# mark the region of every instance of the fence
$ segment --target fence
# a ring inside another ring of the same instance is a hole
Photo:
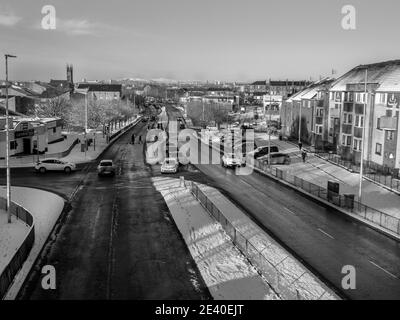
[[[328,193],[328,190],[320,186],[314,184],[296,176],[294,176],[282,170],[268,166],[265,162],[254,160],[254,167],[279,179],[285,181],[294,186],[300,188],[310,194],[330,202],[339,207],[347,210],[359,216],[364,219],[398,235],[400,235],[400,219],[397,218],[375,209],[365,205],[358,201],[352,199],[351,195],[342,194]]]
[[[12,214],[19,219],[23,221],[30,227],[28,232],[22,244],[14,254],[11,260],[0,274],[0,299],[3,298],[12,282],[13,282],[14,278],[23,265],[29,254],[33,246],[35,239],[35,229],[34,224],[33,217],[27,210],[20,206],[12,202],[10,208]],[[6,206],[6,199],[0,197],[0,209],[5,210]]]
[[[314,297],[314,299],[319,299],[327,292],[325,291],[318,297],[302,288],[302,291],[297,290],[295,286],[296,281],[299,280],[304,273],[299,277],[293,281],[290,281],[276,268],[282,261],[275,265],[258,248],[239,231],[238,231],[224,215],[200,189],[197,184],[192,182],[190,185],[191,192],[202,205],[221,225],[224,230],[229,236],[237,247],[249,260],[256,268],[260,274],[264,276],[275,291],[282,299],[289,300],[299,300],[310,299],[310,297]]]
[[[383,166],[378,165],[373,163],[369,161],[364,161],[364,169],[363,176],[367,178],[376,183],[382,184],[395,191],[400,192],[400,178],[398,170]],[[329,161],[342,166],[351,171],[356,172],[360,172],[360,166],[355,164],[350,161],[341,159],[339,155],[326,153],[327,154],[319,155],[319,156]]]

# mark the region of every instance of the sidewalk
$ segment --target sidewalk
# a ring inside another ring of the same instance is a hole
[[[13,256],[20,246],[24,240],[29,230],[29,228],[23,221],[19,220],[12,214],[12,222],[8,224],[8,219],[6,211],[0,209],[0,275],[4,269],[9,263]]]
[[[189,190],[179,185],[179,180],[172,178],[153,178],[153,183],[163,196],[170,210],[172,216],[188,247],[213,298],[217,300],[246,300],[279,299],[267,283],[234,245],[218,223],[211,217],[194,197]]]
[[[291,174],[327,189],[327,181],[334,181],[340,183],[340,194],[354,194],[358,202],[359,178],[359,174],[350,172],[342,167],[333,164],[310,153],[309,152],[305,163],[302,162],[300,152],[297,146],[285,141],[281,141],[276,137],[271,137],[272,144],[278,146],[280,150],[290,154],[292,161],[290,165],[280,165],[274,166]],[[362,189],[363,190],[361,202],[370,207],[388,214],[395,217],[400,218],[400,197],[394,193],[363,178]],[[256,133],[255,138],[256,142],[259,146],[268,144],[268,139],[266,134],[260,134]]]
[[[64,199],[57,195],[49,192],[33,188],[19,187],[12,187],[12,200],[26,209],[31,213],[34,219],[35,227],[35,241],[29,255],[22,268],[17,274],[14,279],[14,281],[4,299],[8,300],[15,299],[25,279],[42,249],[47,239],[59,217],[64,207]],[[0,258],[7,249],[7,251],[12,250],[15,246],[11,247],[0,247]],[[5,188],[2,186],[0,189],[0,197],[4,197],[6,192]]]
[[[107,145],[106,136],[103,135],[103,131],[93,131],[87,134],[87,139],[91,139],[95,140],[95,144],[93,143],[89,146],[86,153],[81,151],[81,143],[76,144],[65,157],[60,157],[62,153],[66,153],[76,139],[84,141],[84,133],[68,132],[62,132],[68,137],[62,141],[48,145],[48,152],[45,154],[39,155],[39,159],[50,158],[57,158],[66,161],[70,161],[76,163],[84,163],[96,159],[101,152],[105,149]],[[38,159],[38,155],[26,155],[28,156],[14,157],[10,157],[10,168],[27,167],[34,167]],[[110,132],[110,136],[122,130],[126,127],[137,121],[141,118],[139,117],[128,123],[125,127],[117,127],[112,131]],[[0,160],[0,168],[5,168],[5,160]]]

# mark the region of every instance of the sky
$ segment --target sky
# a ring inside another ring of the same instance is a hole
[[[179,80],[193,80],[250,81],[270,79],[317,79],[321,76],[330,76],[333,68],[340,75],[357,65],[400,58],[400,43],[398,36],[399,0],[245,0],[107,0],[0,0],[0,54],[10,53],[19,57],[9,61],[10,79],[21,80],[35,80],[66,79],[65,67],[68,62],[74,65],[74,81],[83,79],[164,78]],[[46,5],[53,5],[56,11],[56,30],[45,30],[41,27],[42,9]],[[346,30],[342,28],[342,6],[352,4],[356,11],[356,30]],[[0,78],[5,79],[4,61],[0,66]]]

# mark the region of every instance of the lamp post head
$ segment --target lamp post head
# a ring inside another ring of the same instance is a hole
[[[8,58],[17,58],[17,56],[8,54],[5,54],[5,57]]]

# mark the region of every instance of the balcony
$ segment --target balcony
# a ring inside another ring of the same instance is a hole
[[[351,135],[353,134],[352,129],[353,128],[351,124],[343,124],[342,127],[342,133],[347,134],[351,134]]]
[[[396,117],[391,117],[383,116],[381,117],[380,118],[380,129],[389,130],[397,130],[397,124],[398,118]]]

